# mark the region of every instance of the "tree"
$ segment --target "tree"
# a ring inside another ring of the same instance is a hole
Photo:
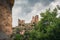
[[[34,26],[38,29],[33,29],[30,33],[30,38],[28,39],[33,40],[60,40],[59,37],[60,39],[60,17],[57,18],[56,16],[58,15],[57,12],[58,11],[56,7],[55,9],[52,10],[54,11],[50,11],[50,9],[48,10],[46,10],[46,12],[40,14],[42,18],[41,17],[41,21],[39,21],[37,26]]]

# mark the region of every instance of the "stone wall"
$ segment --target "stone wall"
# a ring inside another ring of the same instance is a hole
[[[7,34],[7,35],[11,35],[12,33],[12,7],[14,3],[13,4],[12,0],[0,0],[0,31],[1,31]]]

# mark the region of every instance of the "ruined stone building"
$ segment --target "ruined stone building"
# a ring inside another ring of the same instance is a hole
[[[18,26],[24,26],[25,22],[25,20],[22,20],[18,19]]]
[[[31,22],[29,23],[25,23],[25,20],[22,20],[18,19],[18,27],[17,28],[23,29],[22,28],[27,30],[32,28],[34,25],[34,23],[37,24],[39,20],[39,16],[37,15],[35,16],[33,16]]]
[[[38,23],[39,19],[39,16],[37,15],[35,16],[33,16],[31,22],[29,23],[25,23],[25,20],[22,20],[18,19],[18,26],[23,27],[31,27],[34,23]]]
[[[0,32],[4,32],[6,35],[11,35],[12,33],[12,8],[14,4],[14,0],[0,0]]]
[[[14,28],[13,29],[14,32],[16,28],[17,30],[17,28],[21,30],[19,31],[21,35],[22,34],[26,31],[29,31],[33,29],[34,28],[34,24],[37,24],[39,20],[39,16],[37,15],[35,16],[33,16],[31,22],[29,23],[25,23],[25,20],[22,20],[18,19],[18,26]]]
[[[35,16],[33,16],[31,21],[32,25],[34,23],[38,23],[39,19],[39,16],[37,15]]]

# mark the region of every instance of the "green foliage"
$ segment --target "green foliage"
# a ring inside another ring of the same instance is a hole
[[[14,39],[15,40],[23,40],[23,36],[19,34],[15,34]]]
[[[20,40],[20,35],[18,34],[16,34],[14,40]]]

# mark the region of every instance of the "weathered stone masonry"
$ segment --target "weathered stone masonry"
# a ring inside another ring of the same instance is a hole
[[[12,33],[12,7],[14,3],[14,0],[0,0],[0,31],[1,31],[7,34],[7,35],[11,35]]]

